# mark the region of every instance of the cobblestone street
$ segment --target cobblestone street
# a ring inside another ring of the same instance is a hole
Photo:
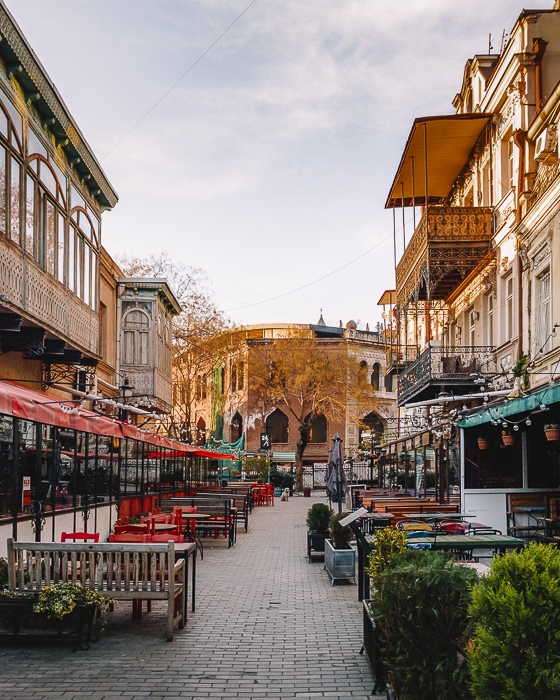
[[[121,603],[114,613],[107,613],[108,627],[101,637],[88,651],[72,652],[71,645],[1,643],[0,697],[16,700],[109,700],[113,698],[209,699],[246,698],[333,698],[341,700],[371,698],[373,683],[366,657],[359,654],[362,637],[361,604],[357,599],[357,588],[350,582],[337,582],[333,587],[320,559],[307,563],[305,514],[312,503],[324,498],[322,492],[309,498],[297,497],[252,511],[248,535],[240,529],[236,545],[228,550],[225,541],[206,541],[203,561],[198,560],[197,606],[183,631],[177,630],[172,644],[165,641],[165,612],[157,605],[139,621],[131,619],[131,604]]]

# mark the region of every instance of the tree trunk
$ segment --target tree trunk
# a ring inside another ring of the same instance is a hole
[[[303,455],[309,441],[310,427],[308,424],[303,424],[298,427],[300,438],[297,443],[296,448],[295,471],[296,469],[296,491],[300,492],[303,491]]]

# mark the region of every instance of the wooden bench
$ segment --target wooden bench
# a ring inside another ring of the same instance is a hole
[[[185,559],[175,560],[174,542],[158,544],[100,543],[68,543],[18,542],[8,538],[8,582],[10,590],[20,592],[39,591],[45,586],[68,582],[77,583],[88,589],[98,591],[117,600],[133,600],[133,610],[141,609],[142,600],[152,601],[156,600],[167,601],[167,640],[172,642],[175,625],[184,628],[186,605]]]
[[[543,493],[510,493],[508,497],[507,524],[507,531],[508,535],[530,539],[535,537],[539,534],[544,533],[544,524],[542,520],[539,522],[539,518],[544,519],[546,515],[547,499],[547,494]]]
[[[199,536],[210,536],[222,533],[228,541],[228,548],[235,544],[235,514],[232,504],[232,499],[207,498],[199,497],[188,497],[186,498],[172,498],[162,499],[157,503],[163,512],[171,512],[176,508],[196,508],[197,512],[206,514],[210,517],[206,520],[197,521],[196,532]],[[183,518],[188,520],[188,513],[185,513]]]
[[[238,523],[243,522],[245,532],[248,532],[249,513],[250,513],[249,499],[248,495],[220,489],[215,491],[214,489],[210,491],[197,491],[197,497],[206,498],[211,498],[228,499],[232,501],[236,511],[236,518]]]

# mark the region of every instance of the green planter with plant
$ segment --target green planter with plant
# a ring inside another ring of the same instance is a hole
[[[325,550],[325,541],[329,536],[329,525],[333,511],[328,505],[321,503],[316,503],[311,506],[307,513],[306,522],[308,528],[307,539],[307,553],[309,562],[314,554],[323,555]]]
[[[450,553],[415,550],[398,554],[390,558],[385,568],[377,573],[375,579],[376,589],[371,598],[370,608],[379,631],[384,663],[387,673],[387,682],[398,700],[464,700],[470,697],[468,685],[467,668],[463,655],[468,621],[467,614],[471,588],[478,578],[476,571],[457,564]]]
[[[556,546],[531,543],[527,548],[495,559],[491,570],[474,588],[468,615],[472,618],[471,638],[467,656],[474,694],[478,700],[524,700],[531,698],[542,700],[558,700],[560,693],[560,553]]]
[[[354,534],[349,525],[342,526],[339,521],[346,517],[349,513],[343,512],[334,514],[331,518],[329,531],[330,539],[325,539],[325,568],[331,576],[333,586],[335,580],[347,580],[352,578],[355,584],[355,570],[356,566],[355,559],[355,551],[350,544],[353,538]]]

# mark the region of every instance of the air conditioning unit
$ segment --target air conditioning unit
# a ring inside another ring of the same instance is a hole
[[[542,162],[557,158],[557,155],[554,142],[554,134],[550,128],[545,128],[537,138],[535,144],[535,160]]]

